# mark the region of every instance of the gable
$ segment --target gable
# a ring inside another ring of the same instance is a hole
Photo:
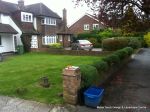
[[[85,15],[82,17],[72,25],[68,28],[71,30],[75,27],[80,27],[84,25],[85,24],[97,24],[95,23],[99,24],[99,21],[88,16],[89,15]]]

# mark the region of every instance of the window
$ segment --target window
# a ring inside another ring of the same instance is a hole
[[[41,20],[41,24],[48,25],[52,25],[56,26],[56,19],[47,17],[46,17]]]
[[[93,30],[98,29],[99,29],[99,24],[93,24]]]
[[[59,36],[59,41],[62,41],[62,35]]]
[[[43,38],[42,41],[43,39],[43,44],[46,45],[50,44],[57,43],[57,36],[55,35],[50,35],[52,36],[47,36],[43,37]]]
[[[21,12],[21,21],[24,22],[33,22],[33,15],[31,13]]]
[[[2,40],[0,35],[0,45],[2,45]]]
[[[84,30],[89,30],[89,24],[84,24]]]
[[[71,41],[70,36],[68,36],[68,41]]]

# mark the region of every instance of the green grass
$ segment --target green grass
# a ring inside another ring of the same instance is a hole
[[[76,56],[58,55],[54,55],[38,53],[28,53],[23,55],[10,57],[0,64],[0,94],[2,95],[6,95],[14,97],[19,97],[24,99],[33,100],[45,103],[56,104],[62,104],[63,102],[63,98],[58,96],[59,93],[62,93],[63,90],[62,85],[62,69],[66,67],[68,65],[72,65],[77,66],[83,64],[89,64],[93,62],[95,60],[100,59],[100,57],[88,56]],[[40,78],[44,76],[48,76],[51,84],[51,87],[46,89],[47,88],[42,88],[38,83]],[[27,90],[22,94],[17,94],[16,89],[19,88],[23,88]]]

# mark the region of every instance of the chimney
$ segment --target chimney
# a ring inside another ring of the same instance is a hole
[[[24,0],[18,0],[18,6],[20,9],[20,10],[24,9]]]
[[[67,11],[64,7],[63,12],[63,19],[64,31],[68,30],[67,29]]]

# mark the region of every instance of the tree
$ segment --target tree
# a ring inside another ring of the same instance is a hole
[[[100,12],[99,13],[99,18],[105,22],[106,24],[114,26],[117,25],[114,23],[118,23],[117,21],[125,16],[126,12],[127,11],[129,6],[132,6],[133,10],[135,14],[139,19],[143,20],[143,21],[147,19],[148,20],[150,20],[150,0],[73,0],[76,1],[76,4],[80,4],[82,2],[86,3],[87,5],[91,7],[92,10]]]

